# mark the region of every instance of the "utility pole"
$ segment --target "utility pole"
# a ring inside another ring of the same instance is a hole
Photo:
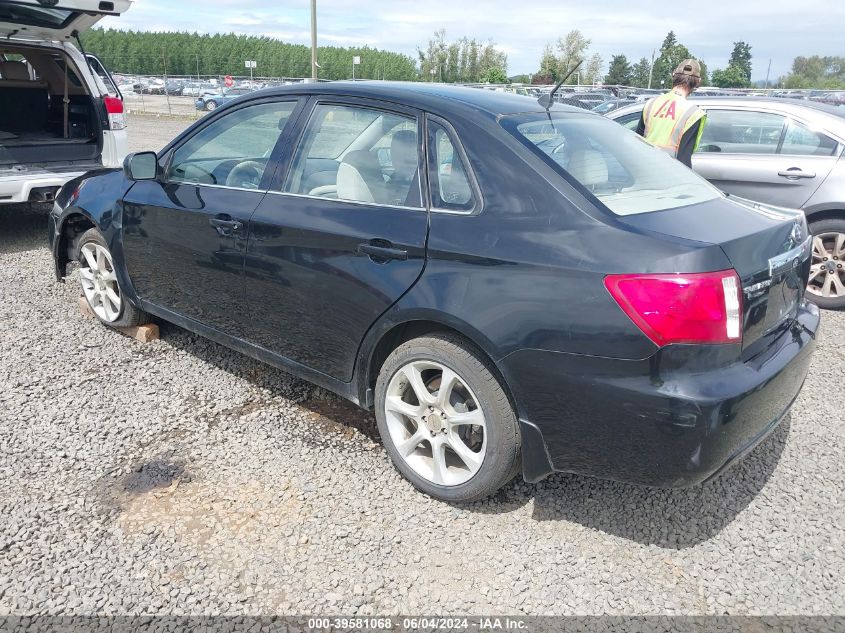
[[[170,102],[169,97],[169,91],[167,83],[166,55],[163,51],[162,57],[163,61],[164,83],[164,91],[166,98],[168,110],[168,114],[172,114]]]
[[[316,82],[318,66],[317,61],[317,21],[316,0],[311,0],[311,67],[312,71],[311,76],[313,81]]]
[[[199,57],[197,53],[196,55],[196,59],[197,77],[197,81],[200,82],[199,62]]]
[[[649,74],[648,89],[651,89],[654,64],[655,56],[656,51],[653,49],[651,60],[650,70]]]
[[[768,90],[769,85],[769,81],[771,66],[771,59],[769,59],[766,78],[765,83],[765,89]]]

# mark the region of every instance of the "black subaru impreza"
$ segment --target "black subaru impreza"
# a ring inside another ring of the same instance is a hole
[[[705,481],[761,441],[785,415],[806,378],[819,322],[818,310],[803,300],[812,249],[803,214],[728,197],[632,133],[601,116],[557,105],[548,108],[530,98],[474,89],[383,82],[312,84],[260,91],[226,105],[194,124],[157,154],[146,152],[128,156],[123,170],[94,171],[65,185],[50,217],[50,236],[58,278],[76,261],[83,295],[100,320],[111,326],[138,325],[156,316],[314,382],[375,412],[383,443],[396,468],[418,489],[440,499],[465,502],[492,494],[520,471],[532,483],[558,470],[655,486],[686,486]]]

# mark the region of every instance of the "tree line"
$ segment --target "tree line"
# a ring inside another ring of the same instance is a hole
[[[243,63],[247,60],[256,60],[255,75],[269,77],[311,77],[311,51],[309,46],[286,43],[269,37],[231,34],[204,34],[184,32],[153,32],[96,28],[90,30],[81,37],[86,51],[96,54],[112,72],[146,75],[249,75]],[[319,77],[325,79],[346,79],[351,76],[353,57],[360,56],[362,62],[355,67],[355,77],[368,79],[415,80],[419,76],[415,61],[410,56],[369,47],[339,47],[327,46],[318,48]]]

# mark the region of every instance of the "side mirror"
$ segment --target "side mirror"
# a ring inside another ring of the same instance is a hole
[[[124,161],[123,167],[126,177],[132,180],[154,180],[157,176],[158,159],[156,153],[152,152],[139,152],[128,154]]]

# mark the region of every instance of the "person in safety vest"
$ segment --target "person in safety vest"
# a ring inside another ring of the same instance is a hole
[[[636,131],[653,145],[665,151],[687,166],[691,168],[691,159],[700,141],[706,120],[706,114],[697,106],[687,101],[687,97],[700,86],[700,63],[693,59],[687,59],[680,64],[673,74],[673,87],[671,91],[648,101],[644,109]]]

